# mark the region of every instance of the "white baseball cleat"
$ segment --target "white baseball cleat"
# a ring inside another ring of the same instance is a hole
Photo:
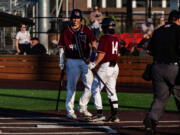
[[[72,119],[77,119],[77,117],[75,113],[68,113],[67,116],[67,118]]]
[[[82,108],[78,106],[77,109],[77,111],[87,117],[91,117],[93,115],[86,109]]]

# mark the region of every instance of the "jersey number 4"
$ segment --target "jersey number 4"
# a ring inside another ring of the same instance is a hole
[[[113,40],[112,45],[112,54],[118,54],[118,42],[116,41],[115,43]]]

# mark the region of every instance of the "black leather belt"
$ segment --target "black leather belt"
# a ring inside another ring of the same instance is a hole
[[[159,61],[155,61],[152,63],[157,64],[161,64],[174,65],[179,65],[178,62],[171,62]]]
[[[116,61],[110,61],[109,63],[109,67],[115,67],[116,65]]]

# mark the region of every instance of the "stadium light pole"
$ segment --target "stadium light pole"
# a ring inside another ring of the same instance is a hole
[[[152,0],[149,0],[148,11],[148,18],[151,18],[151,10],[152,4]]]
[[[47,17],[50,17],[50,0],[38,0],[38,25],[39,39],[40,41],[46,48],[48,51],[48,33],[47,33],[50,27],[49,18]]]
[[[126,22],[126,30],[127,32],[132,30],[133,25],[132,21],[133,23],[132,16],[132,0],[127,0],[126,7],[127,5],[126,10],[127,15]]]
[[[68,7],[69,0],[66,0],[66,18],[68,21],[69,14],[68,16],[69,8],[68,10],[69,6]]]
[[[152,4],[152,0],[145,0],[146,4],[146,19],[149,18],[151,18],[151,12]]]

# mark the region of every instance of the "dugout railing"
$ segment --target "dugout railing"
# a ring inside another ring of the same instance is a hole
[[[22,55],[0,55],[0,79],[22,80],[30,80],[51,81],[58,81],[60,77],[60,69],[58,66],[59,60],[58,56],[54,55],[50,56],[48,55],[42,56]],[[126,84],[151,84],[151,81],[146,81],[142,79],[142,74],[147,64],[152,62],[152,57],[150,56],[140,57],[142,56],[120,56],[119,59],[119,75],[117,81],[117,83]],[[66,81],[66,77],[65,75],[65,79]]]

